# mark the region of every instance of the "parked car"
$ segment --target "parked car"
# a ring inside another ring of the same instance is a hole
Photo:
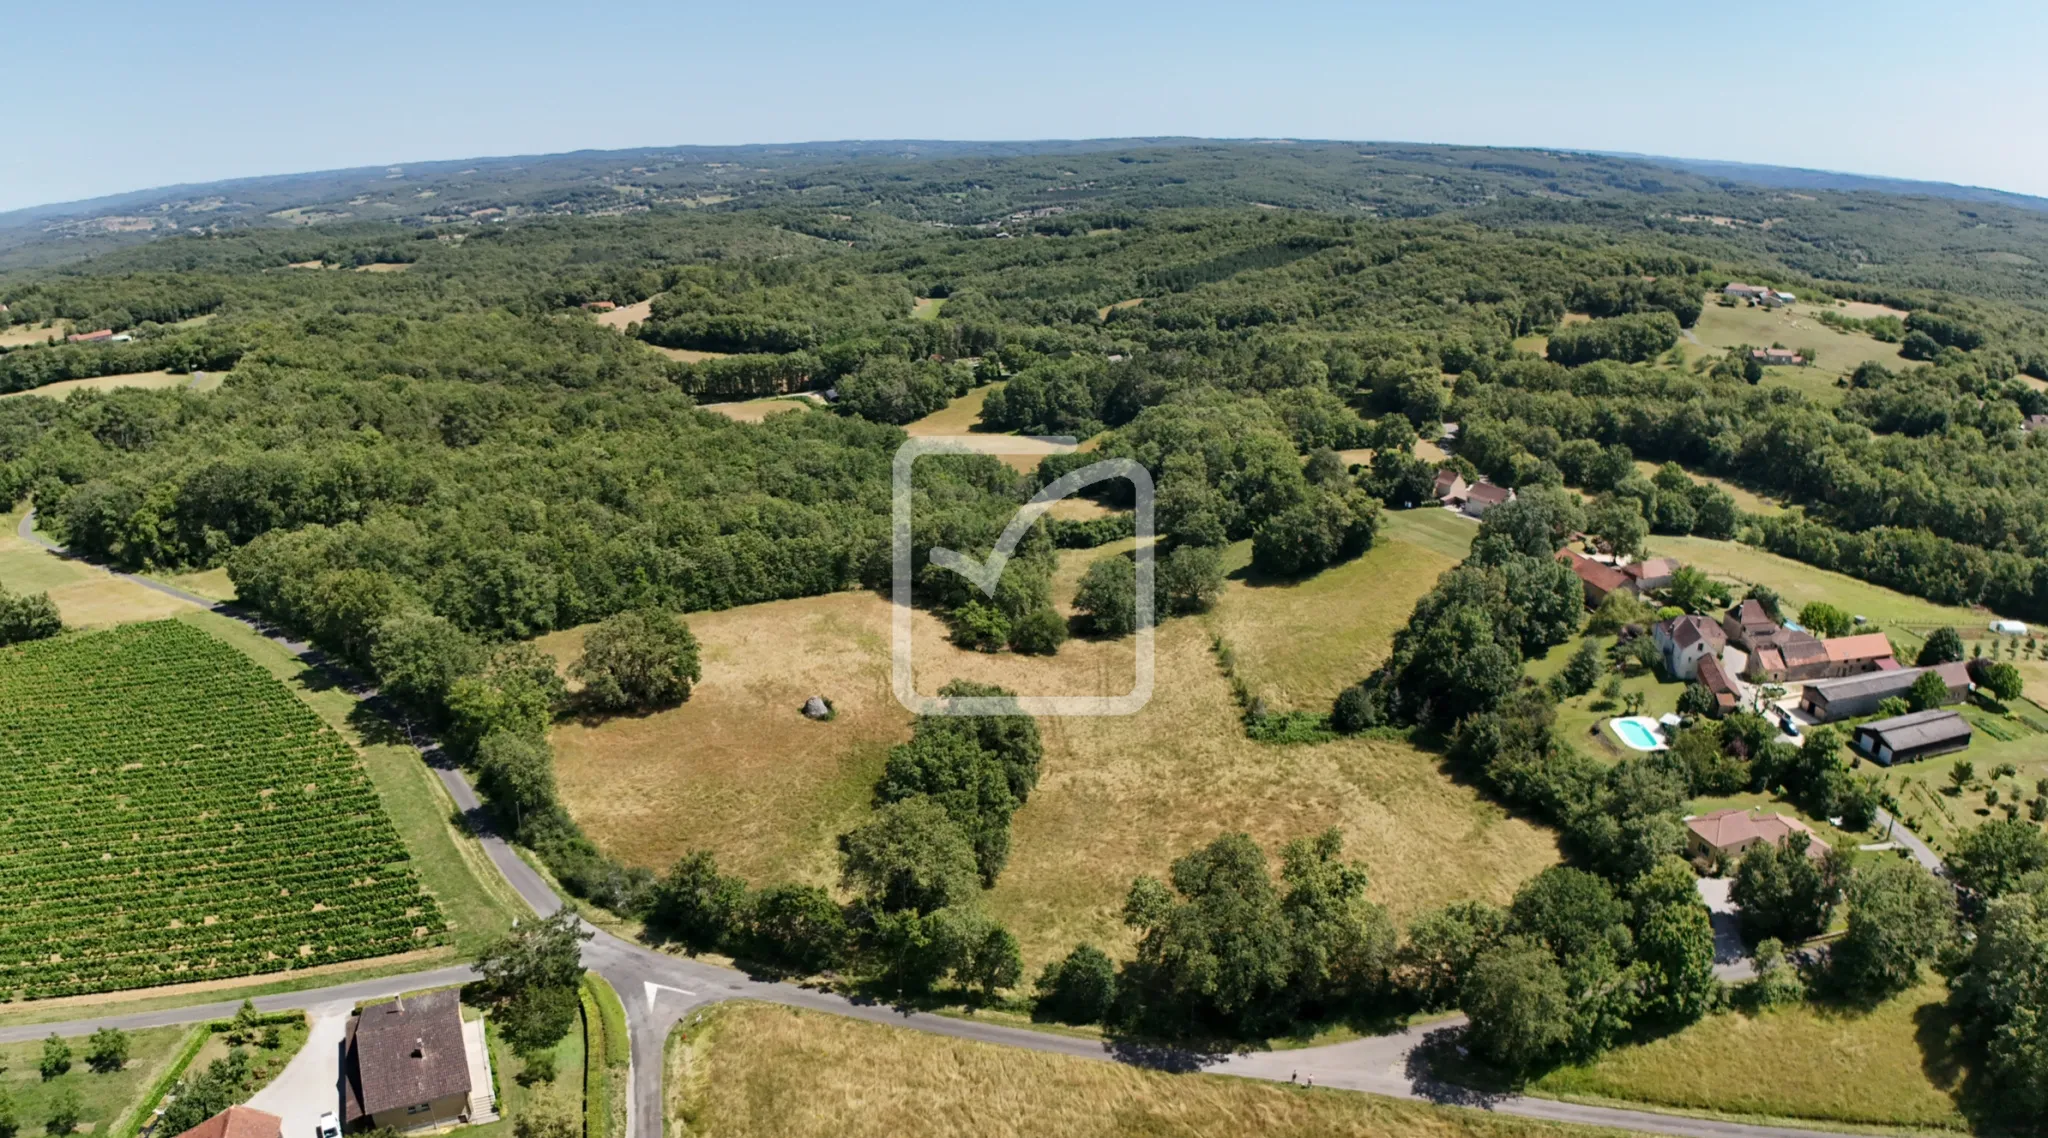
[[[332,1112],[324,1112],[319,1117],[316,1123],[316,1138],[340,1138],[341,1130],[337,1116]]]

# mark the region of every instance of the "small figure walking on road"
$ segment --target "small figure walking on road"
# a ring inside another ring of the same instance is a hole
[[[1298,1071],[1290,1073],[1290,1084],[1295,1084],[1298,1080]]]
[[[1313,1089],[1313,1076],[1311,1075],[1306,1078],[1306,1087]]]

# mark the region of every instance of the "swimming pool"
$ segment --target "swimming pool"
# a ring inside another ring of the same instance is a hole
[[[1656,721],[1647,717],[1638,716],[1613,719],[1609,725],[1624,744],[1637,751],[1654,751],[1667,749],[1667,744],[1658,736]]]

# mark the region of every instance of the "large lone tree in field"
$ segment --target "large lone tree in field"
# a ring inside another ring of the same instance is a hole
[[[602,622],[587,637],[583,653],[571,670],[572,676],[585,684],[585,697],[602,707],[615,710],[656,708],[676,705],[688,699],[701,674],[698,645],[686,623],[671,614],[657,610],[626,611]]]

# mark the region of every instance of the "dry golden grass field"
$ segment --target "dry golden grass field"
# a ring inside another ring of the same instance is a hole
[[[15,593],[47,591],[67,627],[98,628],[127,622],[158,619],[193,610],[192,605],[122,579],[86,562],[64,559],[17,537],[20,510],[0,516],[0,584]]]
[[[1401,917],[1465,896],[1505,900],[1522,880],[1558,859],[1554,834],[1509,815],[1441,772],[1438,757],[1400,741],[1352,739],[1312,746],[1274,747],[1247,740],[1210,645],[1212,618],[1169,620],[1158,632],[1156,690],[1150,705],[1134,717],[1042,719],[1046,750],[1041,784],[1014,822],[1012,858],[988,904],[1018,934],[1031,968],[1085,938],[1120,951],[1129,936],[1116,915],[1133,876],[1163,873],[1174,859],[1223,833],[1244,830],[1268,847],[1336,825],[1373,874],[1371,894]],[[888,746],[908,738],[909,718],[888,689],[888,603],[872,593],[845,593],[691,615],[690,624],[704,647],[704,680],[687,705],[653,715],[560,725],[554,733],[563,798],[596,842],[624,860],[661,869],[692,848],[713,848],[726,866],[758,882],[787,877],[828,884],[837,876],[833,839],[864,816]],[[1435,574],[1408,573],[1388,580],[1339,569],[1344,588],[1306,584],[1329,600],[1231,583],[1221,612],[1265,616],[1271,635],[1238,648],[1239,667],[1259,676],[1285,676],[1303,692],[1331,691],[1385,643],[1346,648],[1329,638],[1317,649],[1333,673],[1321,679],[1288,658],[1296,643],[1321,637],[1337,611],[1366,637],[1393,611],[1403,617]],[[955,676],[995,682],[1032,694],[1119,694],[1131,688],[1135,641],[1072,641],[1053,659],[970,653],[946,644],[939,621],[921,612],[914,621],[917,686],[930,693]],[[1088,561],[1128,545],[1065,554],[1054,594],[1064,603]],[[837,719],[813,724],[797,712],[812,693],[834,700]],[[573,660],[581,634],[567,631],[540,642],[561,661]],[[1408,556],[1440,564],[1443,555],[1418,548]],[[1379,615],[1350,616],[1352,605]]]
[[[907,424],[904,429],[914,437],[969,434],[976,430],[984,404],[989,394],[1003,385],[999,381],[974,388],[949,402],[947,407]]]
[[[0,348],[11,348],[26,345],[47,343],[53,338],[60,341],[64,338],[65,332],[63,326],[47,327],[24,325],[11,325],[4,329],[0,329]]]
[[[1564,1126],[1342,1091],[1316,1090],[1215,1075],[1173,1075],[1105,1062],[1003,1048],[818,1013],[747,1003],[722,1004],[694,1026],[685,1025],[668,1047],[667,1086],[670,1134],[696,1138],[1223,1138],[1622,1138],[1626,1132]]]
[[[79,390],[110,390],[118,388],[167,389],[184,387],[202,393],[216,390],[225,380],[227,372],[208,372],[196,381],[191,374],[162,371],[151,371],[61,381],[22,391],[8,393],[0,398],[17,398],[31,395],[62,400]]]
[[[1646,1044],[1615,1049],[1589,1065],[1552,1071],[1535,1085],[1540,1093],[1624,1100],[1674,1108],[1857,1124],[1967,1130],[1968,1125],[1954,1101],[1964,1077],[1942,984],[1935,979],[1866,1011],[1805,1004],[1751,1016],[1735,1012],[1712,1016],[1680,1032]]]
[[[1815,362],[1810,367],[1774,367],[1766,370],[1765,384],[1797,388],[1816,400],[1829,403],[1840,401],[1840,390],[1833,387],[1834,380],[1870,360],[1896,369],[1907,364],[1898,353],[1898,345],[1885,343],[1860,333],[1845,333],[1823,325],[1817,318],[1820,307],[1800,302],[1777,310],[1751,306],[1722,307],[1710,293],[1692,334],[1696,342],[1681,339],[1680,346],[1689,361],[1745,344],[1758,347],[1780,344],[1809,354]]]
[[[372,263],[356,266],[354,271],[373,273],[399,273],[408,271],[413,267],[413,263]]]
[[[595,319],[599,324],[623,331],[630,323],[643,322],[649,317],[651,309],[651,300],[645,300],[634,304],[623,306],[596,315]]]
[[[1145,298],[1139,297],[1120,301],[1101,307],[1098,311],[1098,319],[1105,320],[1113,310],[1132,307],[1142,304]]]
[[[774,397],[734,402],[700,404],[701,409],[718,413],[740,422],[759,422],[775,414],[807,409],[810,404],[807,400],[783,397]]]

